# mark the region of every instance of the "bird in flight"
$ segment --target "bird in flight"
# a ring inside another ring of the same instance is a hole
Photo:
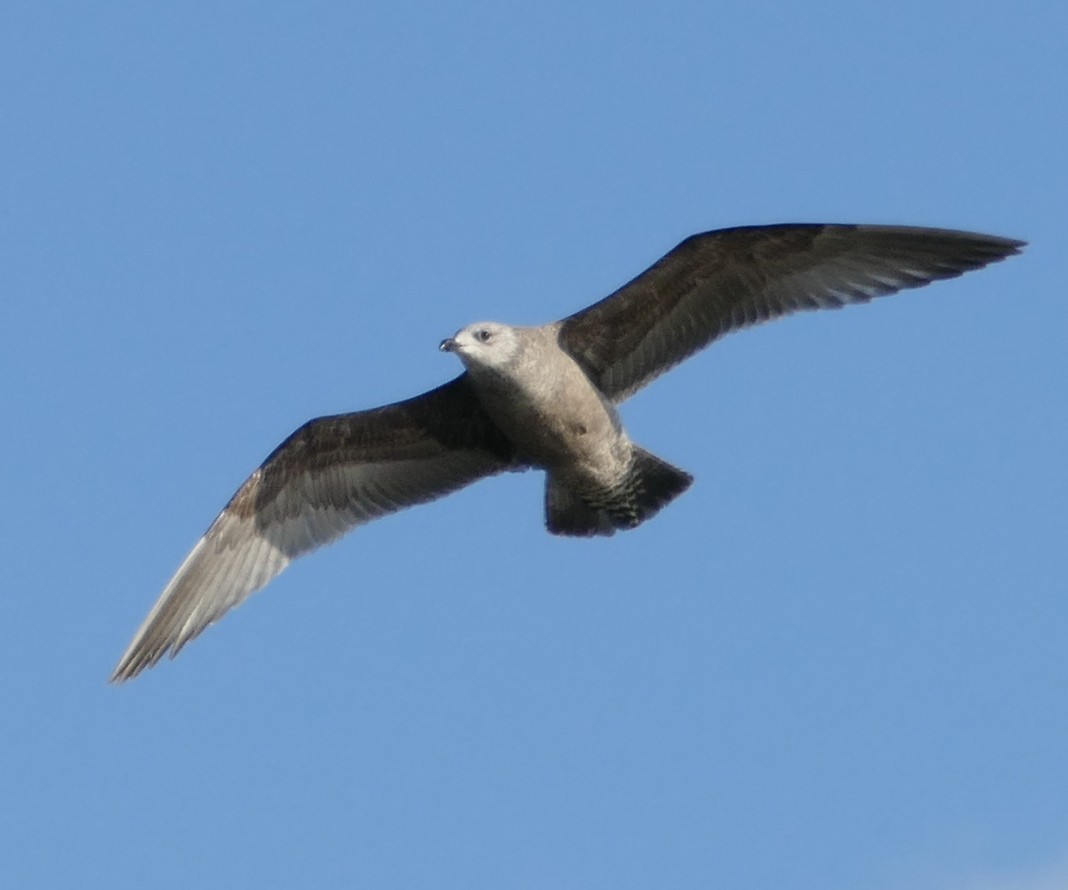
[[[294,559],[378,517],[446,495],[481,478],[505,471],[545,470],[545,522],[550,533],[575,536],[608,535],[640,525],[689,487],[693,477],[633,443],[622,424],[616,407],[656,377],[725,334],[801,310],[836,308],[960,275],[1020,252],[1024,242],[970,232],[897,226],[788,224],[724,229],[688,237],[648,269],[604,299],[564,319],[533,328],[486,322],[468,325],[439,346],[457,356],[466,368],[460,376],[422,395],[387,406],[310,420],[279,445],[243,484],[177,570],[114,670],[112,682],[126,681],[182,647],[285,569]]]

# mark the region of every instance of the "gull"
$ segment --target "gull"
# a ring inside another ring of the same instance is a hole
[[[609,535],[641,525],[690,486],[693,476],[634,444],[623,427],[617,406],[655,378],[725,334],[798,311],[840,307],[957,276],[1020,252],[1024,242],[977,233],[905,226],[784,224],[723,229],[690,236],[641,274],[604,299],[564,319],[532,328],[483,321],[463,328],[439,346],[458,357],[466,370],[453,380],[414,398],[377,408],[309,420],[278,446],[242,485],[174,574],[113,672],[112,682],[126,681],[183,646],[283,571],[294,559],[378,517],[446,495],[481,478],[507,471],[538,469],[546,472],[545,521],[549,533],[573,536]]]

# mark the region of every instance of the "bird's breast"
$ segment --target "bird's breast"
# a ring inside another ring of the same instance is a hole
[[[551,374],[542,369],[521,379],[498,380],[478,387],[483,406],[492,419],[511,440],[527,462],[550,470],[603,462],[625,438],[614,408],[599,393],[577,366]]]

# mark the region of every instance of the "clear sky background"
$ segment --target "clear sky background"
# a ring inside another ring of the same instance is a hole
[[[1063,3],[900,2],[896,3],[394,3],[5,3],[0,11],[0,450],[4,469],[0,580],[0,887],[630,888],[1051,890],[1068,886],[1068,566],[1068,309],[1065,295],[1068,180],[1068,7]],[[238,485],[288,432],[312,416],[370,407],[427,390],[460,371],[438,341],[476,319],[540,324],[603,297],[693,231],[782,220],[897,223],[966,228],[1030,240],[1026,254],[992,268],[863,307],[793,318],[728,338],[628,402],[623,416],[634,439],[696,475],[695,487],[648,525],[609,540],[561,540],[543,531],[541,474],[509,475],[367,527],[302,561],[170,661],[118,689],[105,679],[172,572]]]

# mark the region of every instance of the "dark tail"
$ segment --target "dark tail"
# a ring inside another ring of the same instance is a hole
[[[611,490],[577,491],[563,485],[551,475],[547,476],[546,495],[546,526],[552,534],[576,536],[611,535],[616,531],[633,528],[655,515],[664,506],[687,489],[694,479],[691,475],[669,464],[635,445],[630,472],[620,486]]]

